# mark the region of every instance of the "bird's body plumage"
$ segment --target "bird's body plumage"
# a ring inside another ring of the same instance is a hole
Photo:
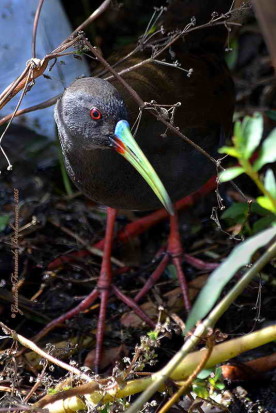
[[[95,201],[111,207],[135,210],[149,210],[161,207],[160,202],[146,182],[130,164],[104,142],[102,146],[93,144],[96,138],[89,145],[89,118],[83,118],[83,127],[86,133],[78,132],[77,124],[81,119],[81,111],[75,119],[76,132],[74,128],[74,120],[67,126],[66,115],[71,118],[74,108],[74,98],[77,110],[81,109],[83,100],[87,100],[84,108],[89,109],[89,95],[93,94],[93,103],[105,95],[104,109],[109,116],[109,127],[114,128],[115,122],[125,117],[133,125],[139,114],[139,108],[122,84],[117,79],[109,81],[117,90],[105,86],[104,80],[98,82],[93,78],[83,78],[75,81],[65,92],[56,109],[56,118],[67,169],[71,177],[80,190]],[[212,156],[216,156],[218,147],[223,143],[224,137],[230,134],[234,100],[233,84],[223,59],[222,49],[219,51],[199,49],[189,50],[181,41],[175,47],[177,60],[181,63],[181,67],[186,69],[193,68],[193,73],[189,78],[183,70],[155,63],[146,64],[122,76],[126,80],[145,102],[154,101],[162,105],[173,105],[180,101],[182,105],[175,110],[174,123],[187,137],[199,145]],[[215,165],[186,142],[171,132],[144,108],[135,139],[156,171],[173,201],[175,201],[199,188],[215,173]],[[150,57],[146,51],[115,67],[119,71]],[[82,135],[87,133],[84,142]]]
[[[51,323],[58,323],[87,308],[100,296],[101,302],[96,337],[95,368],[99,366],[101,358],[108,297],[112,291],[152,328],[156,324],[136,305],[153,283],[152,276],[133,300],[126,296],[112,284],[111,253],[116,209],[147,210],[158,208],[163,204],[170,214],[171,227],[166,254],[154,272],[155,282],[161,275],[170,255],[175,267],[186,310],[191,308],[186,280],[182,268],[182,248],[178,231],[177,218],[168,195],[174,201],[198,189],[216,171],[214,163],[179,137],[175,135],[144,108],[134,141],[128,124],[134,125],[140,112],[137,104],[119,81],[113,78],[110,83],[97,77],[77,79],[67,88],[55,107],[55,116],[67,169],[78,188],[90,198],[109,207],[107,213],[107,225],[103,258],[99,279],[95,288],[79,305]],[[230,133],[234,99],[233,83],[223,59],[223,47],[227,34],[226,27],[211,26],[203,31],[195,31],[186,39],[180,38],[167,53],[158,57],[169,62],[172,56],[179,61],[184,69],[194,69],[191,78],[183,70],[153,62],[145,64],[123,74],[123,78],[140,96],[144,102],[154,101],[165,108],[180,101],[182,105],[175,110],[174,123],[187,137],[199,145],[212,156],[216,156],[216,152],[226,136]],[[188,24],[193,15],[198,15],[200,24],[208,21],[213,11],[226,12],[233,0],[173,0],[165,17],[165,26],[170,30]],[[113,57],[110,61],[119,72],[152,56],[148,48],[137,55],[118,64],[125,53]]]

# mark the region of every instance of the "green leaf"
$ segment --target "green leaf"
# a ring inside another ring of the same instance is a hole
[[[242,158],[248,160],[258,146],[260,142],[262,137],[263,127],[263,118],[261,114],[257,113],[252,117],[246,116],[242,123],[239,121],[235,122],[234,129],[234,133],[233,140],[235,148],[235,151],[233,151],[233,156],[237,157],[237,153]]]
[[[10,219],[9,215],[1,215],[0,218],[0,232],[4,231],[7,226],[9,222],[9,218]]]
[[[272,170],[270,169],[268,169],[265,175],[264,181],[264,185],[267,190],[268,191],[269,191],[272,196],[276,201],[276,183],[274,174]]]
[[[219,390],[221,390],[225,389],[225,384],[223,383],[216,383],[214,387]]]
[[[159,333],[156,331],[151,331],[147,333],[148,337],[152,340],[156,341],[158,338]]]
[[[243,150],[243,136],[242,125],[241,121],[236,121],[234,125],[233,138],[234,145],[236,149],[240,152]]]
[[[220,182],[225,182],[231,180],[235,178],[244,172],[244,168],[240,167],[231,167],[233,168],[229,168],[219,174],[219,178]]]
[[[197,396],[203,398],[203,399],[207,399],[209,396],[209,392],[207,388],[202,385],[195,383],[192,387],[194,394],[195,392]]]
[[[239,202],[241,203],[233,203],[229,208],[225,210],[221,216],[222,219],[230,219],[235,220],[239,218],[243,218],[244,219],[248,212],[249,208],[249,204],[245,202],[243,203]]]
[[[217,381],[222,378],[222,369],[223,368],[220,367],[216,368],[214,378],[215,381]]]
[[[239,203],[234,203],[222,213],[221,218],[227,220],[235,220],[237,221],[241,219],[244,220],[249,211],[254,214],[257,214],[261,216],[267,216],[268,212],[267,209],[263,208],[256,202],[253,202],[249,207],[249,204],[245,202],[237,202]]]
[[[224,146],[222,147],[218,150],[218,152],[223,154],[224,153],[233,157],[239,158],[240,154],[237,149],[233,147]]]
[[[242,126],[243,141],[244,147],[243,156],[245,159],[249,159],[255,150],[258,146],[261,140],[263,131],[263,118],[261,114],[257,113],[252,117],[245,117]]]
[[[274,221],[276,224],[276,219],[275,215],[270,212],[269,210],[262,207],[256,202],[252,203],[249,207],[249,204],[245,202],[241,203],[233,203],[229,208],[225,210],[221,216],[221,218],[227,221],[231,225],[236,223],[239,224],[244,223],[248,213],[263,217],[254,222],[252,229],[252,235],[256,234],[272,225]]]
[[[276,121],[276,110],[269,110],[265,111],[266,116],[267,116],[271,119],[275,121]]]
[[[251,206],[251,209],[252,213],[259,214],[257,215],[263,216],[267,216],[268,212],[266,209],[261,207],[257,202],[253,202]]]
[[[252,237],[238,245],[231,253],[227,259],[212,273],[204,287],[201,291],[190,313],[186,323],[186,332],[190,330],[200,320],[207,315],[212,308],[219,297],[223,288],[239,269],[249,263],[252,255],[256,250],[265,245],[276,235],[276,227],[273,227],[262,232]]]
[[[276,213],[276,209],[274,205],[270,199],[268,197],[264,196],[261,196],[256,199],[256,200],[259,204],[259,205],[268,210],[272,212]]]
[[[257,171],[263,166],[268,163],[272,163],[276,161],[276,129],[274,129],[264,141],[261,148],[260,155],[253,165],[254,170]]]
[[[209,381],[210,384],[213,388],[216,384],[216,380],[215,382],[214,378],[210,377],[208,381]]]
[[[198,375],[197,374],[197,378],[203,380],[210,376],[214,371],[213,369],[202,369]]]
[[[268,215],[265,216],[256,221],[253,225],[252,230],[253,234],[255,234],[271,226],[276,226],[276,218],[274,214],[268,213],[268,211],[264,209]]]

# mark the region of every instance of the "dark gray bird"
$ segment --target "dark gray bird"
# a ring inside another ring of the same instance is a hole
[[[149,210],[161,207],[160,200],[171,213],[171,204],[163,187],[130,137],[130,131],[125,121],[133,124],[139,114],[137,106],[128,93],[118,81],[108,82],[102,79],[93,77],[75,80],[56,105],[55,116],[67,169],[72,179],[81,191],[93,200],[110,207],[137,210]],[[175,123],[183,133],[206,150],[210,155],[215,156],[217,149],[230,129],[233,106],[233,88],[231,79],[222,59],[214,56],[211,62],[189,55],[183,58],[183,65],[194,68],[190,79],[178,68],[167,68],[154,64],[150,64],[124,77],[147,103],[153,100],[167,105],[181,102],[181,106],[175,110]],[[204,184],[215,171],[214,165],[200,153],[169,131],[145,110],[142,115],[136,138],[137,142],[164,185],[170,197],[174,201],[194,191]],[[124,155],[132,164],[128,163],[120,154]],[[133,167],[140,167],[137,172]]]
[[[93,200],[111,207],[138,210],[145,210],[160,207],[160,200],[169,211],[173,213],[172,205],[164,187],[152,167],[132,136],[129,126],[127,109],[122,97],[115,87],[103,79],[97,78],[83,78],[75,81],[65,92],[63,96],[56,105],[55,116],[67,169],[69,174],[80,190]],[[120,155],[124,156],[129,162],[128,164]],[[145,180],[141,179],[139,173]]]
[[[163,204],[172,215],[173,209],[170,199],[175,201],[199,188],[216,172],[214,164],[191,146],[169,131],[144,109],[135,139],[132,137],[129,126],[134,124],[140,113],[136,103],[118,80],[106,81],[96,77],[77,79],[66,90],[56,106],[55,116],[67,170],[72,179],[80,190],[91,199],[112,208],[120,208],[134,210],[149,210],[158,208]],[[174,45],[172,50],[181,64],[181,68],[193,69],[192,77],[188,77],[184,70],[151,62],[123,75],[124,78],[141,97],[146,102],[154,101],[161,105],[174,105],[181,102],[174,114],[174,123],[187,136],[214,157],[226,136],[230,133],[234,102],[234,94],[233,83],[223,58],[225,41],[227,36],[227,29],[222,25],[209,27],[203,30],[194,32]],[[109,214],[105,250],[101,273],[96,289],[75,309],[61,317],[58,321],[63,321],[92,303],[100,294],[102,299],[97,333],[96,366],[100,360],[103,337],[107,297],[111,290],[138,313],[150,324],[151,322],[141,311],[135,302],[125,297],[113,286],[109,258],[111,249],[112,227],[115,217],[109,208]],[[167,27],[178,18],[182,27],[196,14],[199,24],[208,22],[214,9],[219,13],[226,12],[231,5],[232,0],[217,1],[191,0],[180,1],[176,0],[167,13]],[[170,220],[172,224],[168,247],[176,265],[186,307],[189,308],[189,303],[185,278],[181,268],[181,247],[177,231],[176,216]],[[149,58],[148,51],[142,51],[129,60],[115,67],[119,71]],[[160,59],[170,60],[170,56],[163,55]]]

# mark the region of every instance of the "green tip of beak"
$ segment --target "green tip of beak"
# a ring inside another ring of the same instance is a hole
[[[173,205],[167,192],[164,186],[159,178],[157,174],[144,154],[136,142],[131,133],[129,125],[127,121],[122,120],[117,123],[115,130],[115,138],[113,142],[115,147],[115,150],[127,159],[132,165],[136,169],[149,185],[169,213],[170,215],[174,215],[174,210]]]

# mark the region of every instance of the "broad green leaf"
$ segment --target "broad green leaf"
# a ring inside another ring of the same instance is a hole
[[[220,182],[225,182],[233,179],[240,175],[244,172],[244,168],[240,167],[231,167],[233,168],[229,168],[219,174],[219,178]]]
[[[210,376],[213,372],[214,374],[214,369],[202,369],[197,376],[197,379],[199,379],[203,380]]]
[[[239,158],[240,154],[237,149],[233,147],[224,146],[222,147],[217,151],[220,153],[224,153],[233,157]]]
[[[208,314],[213,307],[220,295],[224,287],[231,279],[239,269],[249,263],[252,255],[256,250],[265,245],[276,235],[276,227],[272,227],[252,237],[238,245],[231,253],[227,259],[212,273],[204,287],[201,291],[187,319],[185,332],[189,331],[196,323]]]
[[[257,202],[253,202],[250,206],[247,202],[239,202],[237,203],[233,203],[230,207],[225,210],[221,216],[221,218],[226,219],[237,219],[240,217],[245,217],[249,210],[252,213],[257,214],[263,216],[267,216],[268,212],[267,209],[261,207]]]
[[[258,146],[261,140],[263,131],[263,118],[261,114],[257,113],[252,117],[245,117],[242,124],[243,146],[244,146],[243,157],[248,160]]]
[[[1,216],[0,217],[0,232],[5,230],[5,229],[9,222],[10,217],[8,216],[10,215],[3,215]]]
[[[268,210],[272,212],[276,213],[276,209],[272,202],[268,197],[265,196],[261,196],[256,199],[256,200],[259,204],[259,205]]]
[[[209,391],[208,390],[204,385],[200,385],[196,383],[192,385],[192,389],[195,394],[196,393],[197,396],[200,397],[204,399],[208,399],[209,395]]]
[[[258,215],[263,217],[254,222],[252,229],[252,235],[253,235],[269,227],[275,222],[276,224],[276,216],[266,209],[262,207],[256,202],[252,203],[249,207],[249,204],[245,202],[233,203],[230,207],[225,210],[221,216],[221,218],[227,221],[231,225],[234,223],[244,223],[246,217],[248,213]]]
[[[270,169],[268,169],[265,175],[264,182],[265,187],[275,199],[276,201],[276,183],[274,174],[272,170]]]
[[[255,213],[262,216],[267,216],[268,212],[265,208],[262,208],[257,202],[253,202],[255,203],[252,203],[251,208],[252,213]]]
[[[276,216],[266,210],[265,210],[268,215],[265,216],[256,221],[253,225],[252,232],[253,230],[253,234],[259,233],[261,231],[271,226],[276,226]]]
[[[253,166],[254,170],[257,171],[263,166],[268,163],[276,162],[276,129],[274,129],[264,141],[261,148],[260,154],[258,158],[255,162]]]
[[[221,216],[222,219],[230,219],[235,220],[240,217],[241,217],[244,219],[249,209],[249,204],[245,202],[243,203],[239,202],[241,203],[233,203],[229,208],[225,210]]]

